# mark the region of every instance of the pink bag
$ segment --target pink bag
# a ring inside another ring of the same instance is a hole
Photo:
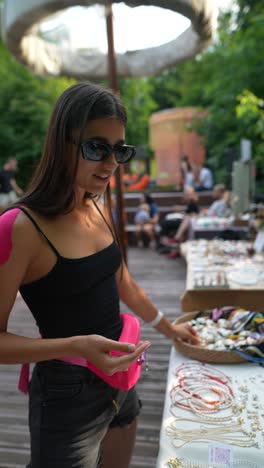
[[[122,390],[128,390],[134,386],[140,377],[142,360],[140,359],[132,363],[126,371],[119,371],[110,376],[105,374],[94,366],[93,364],[85,360],[85,358],[79,357],[66,357],[59,360],[84,367],[87,367],[112,387]],[[140,325],[139,321],[136,317],[126,313],[122,313],[121,316],[123,323],[122,331],[118,342],[125,342],[137,345],[140,338]],[[27,394],[27,390],[29,381],[29,364],[23,364],[21,369],[18,389]],[[110,355],[117,356],[125,354],[119,351],[113,351]]]

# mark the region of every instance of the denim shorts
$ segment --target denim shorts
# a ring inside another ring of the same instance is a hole
[[[38,363],[35,366],[29,388],[29,421],[31,448],[31,461],[27,468],[99,468],[101,464],[101,443],[109,428],[129,425],[139,415],[141,404],[134,388],[128,391],[123,391],[112,388],[86,368],[59,361],[52,360]]]

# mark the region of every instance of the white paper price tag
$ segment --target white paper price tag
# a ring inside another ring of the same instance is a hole
[[[218,442],[210,442],[208,446],[208,464],[211,465],[215,466],[219,465],[219,467],[232,467],[233,465],[233,447],[225,444],[222,444]]]

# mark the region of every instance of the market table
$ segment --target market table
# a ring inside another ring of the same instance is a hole
[[[244,240],[248,237],[250,230],[249,224],[246,220],[239,225],[235,224],[236,222],[233,216],[229,217],[224,217],[204,216],[200,215],[191,217],[191,222],[189,228],[188,237],[191,241],[191,239],[206,239],[211,240],[215,238],[235,240]]]
[[[247,398],[246,407],[240,415],[244,419],[243,428],[247,431],[252,431],[252,419],[250,419],[249,411],[253,410],[259,414],[259,422],[257,430],[255,429],[256,436],[254,440],[258,443],[258,447],[241,447],[209,441],[205,442],[194,442],[188,443],[182,447],[176,449],[172,443],[172,439],[171,435],[167,435],[167,427],[173,421],[174,417],[171,413],[170,408],[171,402],[170,391],[176,383],[175,369],[184,362],[190,362],[190,360],[179,353],[172,347],[168,369],[165,402],[160,434],[160,442],[156,468],[168,468],[168,462],[169,458],[178,459],[175,463],[175,467],[194,468],[208,468],[219,466],[223,467],[250,468],[263,468],[264,464],[264,405],[263,400],[264,390],[264,369],[257,364],[252,363],[220,365],[210,364],[215,368],[220,370],[228,376],[232,377],[232,384],[234,391],[235,397]],[[177,417],[192,417],[190,412],[177,407],[174,412]],[[212,458],[218,456],[230,461],[219,465],[212,463]],[[192,429],[193,423],[185,421],[185,429]],[[245,388],[247,391],[245,397]]]
[[[191,238],[196,239],[206,239],[223,238],[229,236],[230,238],[243,240],[247,238],[249,233],[249,228],[241,226],[232,226],[224,228],[211,227],[205,228],[197,226],[193,226],[193,233],[191,234]]]
[[[264,258],[263,254],[259,254],[253,257],[248,256],[247,251],[252,244],[240,241],[208,241],[204,240],[187,242],[181,246],[181,253],[185,257],[187,264],[187,269],[186,288],[181,298],[181,303],[182,311],[185,312],[208,309],[230,305],[236,305],[248,309],[255,310],[263,310],[264,300]],[[238,255],[234,256],[236,246],[238,250]],[[230,249],[233,248],[232,255]],[[230,250],[230,255],[228,255],[228,250]]]

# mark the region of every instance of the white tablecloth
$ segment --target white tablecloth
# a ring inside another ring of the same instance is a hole
[[[212,365],[222,371],[227,375],[232,377],[232,385],[236,395],[241,395],[240,386],[246,384],[249,388],[247,409],[253,409],[253,395],[257,395],[257,400],[260,407],[259,411],[262,430],[257,431],[256,441],[258,441],[260,448],[250,447],[243,448],[232,445],[234,467],[239,468],[247,466],[250,468],[264,468],[264,368],[252,363],[244,363],[246,364],[228,365]],[[196,462],[198,467],[208,466],[208,461],[209,443],[188,443],[178,450],[173,446],[171,437],[167,435],[165,429],[167,425],[173,418],[170,412],[170,397],[169,392],[175,383],[174,371],[179,365],[188,360],[172,347],[169,364],[167,381],[165,402],[160,435],[160,445],[156,468],[168,468],[167,462],[170,457],[177,457]],[[176,416],[184,416],[192,418],[192,414],[186,411],[176,408]],[[246,410],[244,410],[241,416],[245,419],[245,429],[250,429],[250,421],[247,416]],[[189,422],[190,427],[185,425],[185,429],[191,429],[192,422]],[[246,464],[239,464],[237,460],[243,460]],[[229,465],[221,465],[222,467]],[[196,465],[189,465],[193,467]]]

